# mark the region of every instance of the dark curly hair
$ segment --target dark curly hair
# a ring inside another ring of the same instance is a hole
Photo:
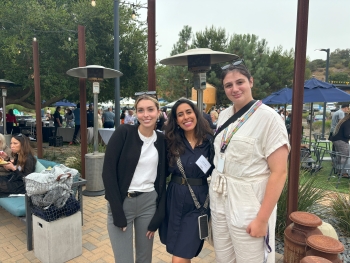
[[[185,103],[189,105],[195,113],[197,120],[197,124],[195,128],[195,136],[199,141],[203,141],[207,140],[207,136],[208,134],[212,135],[213,133],[209,126],[208,120],[204,119],[203,114],[199,112],[198,108],[190,101],[186,99],[179,99],[172,108],[168,118],[168,122],[165,128],[165,136],[167,141],[168,147],[168,157],[170,165],[173,166],[176,162],[177,157],[185,152],[185,145],[183,141],[183,135],[184,131],[177,123],[177,117],[176,113],[177,109],[181,104]]]

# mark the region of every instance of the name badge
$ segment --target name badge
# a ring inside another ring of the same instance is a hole
[[[202,155],[201,155],[199,159],[196,162],[197,166],[202,170],[205,175],[209,169],[210,169],[211,165],[206,158]]]
[[[223,173],[224,169],[225,159],[225,155],[223,154],[219,154],[218,159],[217,167],[216,168],[218,172]]]

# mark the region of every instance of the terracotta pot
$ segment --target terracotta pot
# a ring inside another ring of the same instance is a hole
[[[332,262],[327,259],[315,256],[306,256],[308,257],[304,257],[300,262],[301,263],[330,263]]]
[[[342,261],[339,256],[339,253],[343,252],[344,248],[343,244],[339,241],[331,237],[322,235],[314,235],[308,237],[306,242],[308,247],[308,249],[306,253],[307,256],[316,256],[321,257],[327,259],[333,263],[341,263]]]
[[[322,233],[317,227],[322,224],[322,220],[315,215],[307,212],[297,211],[290,214],[289,218],[294,222],[287,227],[284,232],[284,263],[299,263],[301,259],[306,256],[306,240],[309,236],[316,235],[322,235]]]

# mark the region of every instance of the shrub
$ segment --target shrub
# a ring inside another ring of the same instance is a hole
[[[332,214],[336,219],[335,223],[339,229],[341,229],[348,237],[350,234],[350,194],[344,195],[346,194],[344,194],[337,193],[332,196],[331,201],[331,212]]]
[[[323,182],[318,180],[317,176],[309,176],[309,173],[305,171],[300,171],[300,176],[298,194],[298,211],[314,212],[312,211],[326,195],[327,191],[327,187],[322,186]],[[277,211],[276,232],[276,236],[283,237],[284,231],[286,227],[287,206],[288,192],[288,180],[285,184],[277,205]]]

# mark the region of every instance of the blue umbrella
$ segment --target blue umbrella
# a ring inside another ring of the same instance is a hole
[[[76,104],[72,103],[68,101],[59,101],[55,103],[54,102],[54,106],[59,107],[57,106],[68,107],[76,107]]]
[[[313,102],[345,102],[350,101],[350,94],[347,93],[335,87],[333,84],[325,82],[318,80],[315,78],[311,78],[304,83],[304,103]]]
[[[290,104],[292,101],[292,89],[286,87],[274,93],[273,93],[261,101],[265,104]]]

